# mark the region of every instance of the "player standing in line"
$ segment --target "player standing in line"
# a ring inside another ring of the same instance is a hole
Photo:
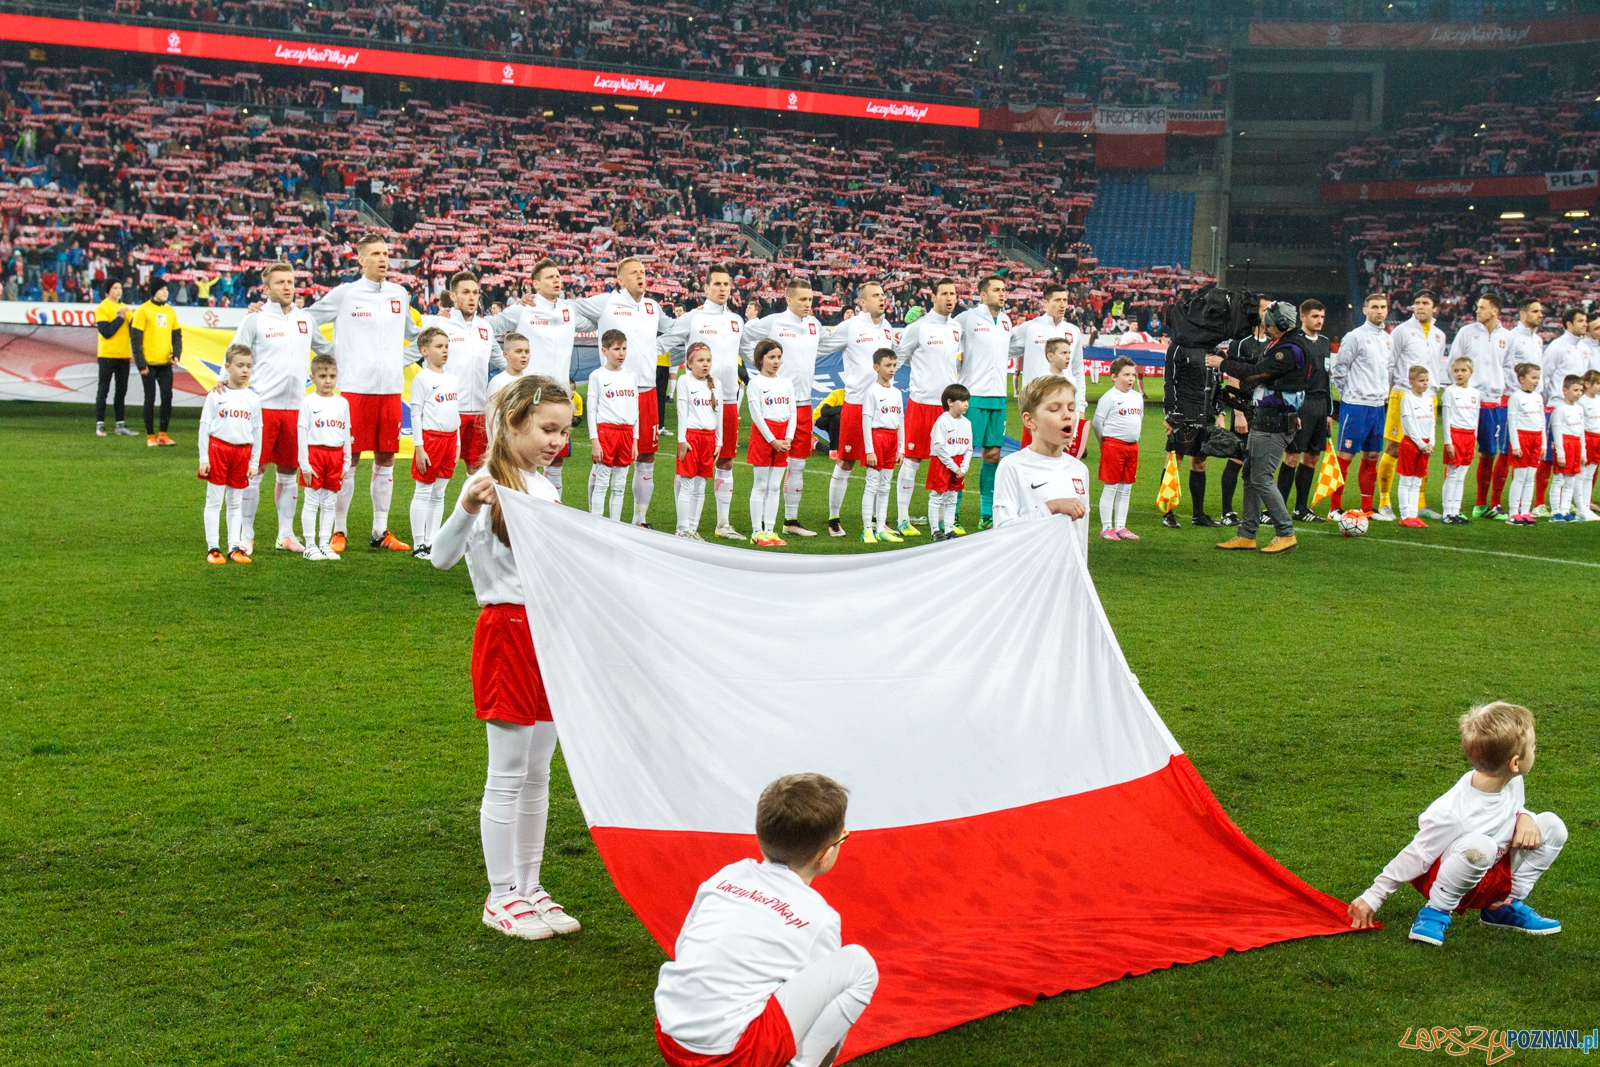
[[[961,358],[959,380],[971,393],[968,417],[974,437],[974,447],[982,449],[982,465],[979,478],[980,502],[980,530],[992,527],[994,477],[1005,435],[1006,415],[1006,371],[1015,330],[1005,309],[1006,281],[997,275],[989,275],[978,282],[979,304],[958,315],[955,320],[961,331]]]
[[[265,268],[261,274],[266,300],[259,310],[248,313],[237,328],[230,344],[250,348],[255,361],[251,387],[261,400],[263,423],[262,467],[271,462],[277,466],[273,497],[278,521],[275,545],[280,550],[304,553],[306,548],[294,537],[293,523],[297,506],[300,451],[297,430],[313,350],[319,354],[333,351],[304,310],[295,306],[295,277],[292,265],[280,261]],[[247,553],[253,551],[254,525],[259,504],[261,474],[255,475],[242,501],[242,529]]]
[[[634,468],[632,524],[649,528],[648,515],[653,494],[655,458],[658,450],[664,397],[658,391],[658,338],[664,317],[657,301],[646,296],[647,278],[645,267],[639,258],[630,256],[619,261],[616,270],[616,288],[609,292],[572,301],[582,329],[593,329],[599,336],[616,329],[625,335],[627,344],[625,368],[634,374],[637,399],[637,418]]]
[[[1476,442],[1476,435],[1483,422],[1481,415],[1481,394],[1471,383],[1477,376],[1473,360],[1465,355],[1457,355],[1450,361],[1453,384],[1442,390],[1440,404],[1443,417],[1446,473],[1443,489],[1443,524],[1467,525],[1472,521],[1461,514],[1467,468],[1471,463]],[[1493,345],[1489,345],[1490,355],[1499,361]],[[1480,459],[1480,470],[1485,466]]]
[[[1574,305],[1563,310],[1561,317],[1563,332],[1544,348],[1541,375],[1541,390],[1547,417],[1564,394],[1563,384],[1568,376],[1585,374],[1589,368],[1587,354],[1582,344],[1587,337],[1587,316],[1582,307]],[[1552,451],[1545,456],[1539,467],[1536,481],[1534,515],[1541,518],[1552,513],[1546,498],[1553,465],[1562,458]],[[1547,433],[1548,448],[1558,447],[1554,430]]]
[[[1127,517],[1133,485],[1136,479],[1139,454],[1138,445],[1143,423],[1144,397],[1140,387],[1138,365],[1129,357],[1119,356],[1111,364],[1112,387],[1097,401],[1092,430],[1100,449],[1099,476],[1104,488],[1100,499],[1101,539],[1115,541],[1120,540],[1137,541],[1140,537],[1127,528]]]
[[[480,832],[490,888],[480,916],[485,925],[509,935],[535,941],[581,929],[540,885],[549,806],[550,763],[558,737],[533,646],[522,586],[495,488],[500,485],[559,506],[558,491],[539,471],[567,449],[574,410],[562,382],[530,373],[514,380],[488,409],[486,468],[467,479],[452,514],[437,533],[431,563],[446,571],[465,555],[480,614],[475,629],[471,665],[475,714],[487,724],[488,770],[480,814]]]
[[[1583,415],[1584,435],[1584,462],[1575,494],[1576,514],[1581,521],[1600,521],[1600,515],[1592,509],[1592,495],[1597,473],[1600,469],[1600,368],[1588,370],[1583,377],[1583,396],[1577,401]],[[1591,320],[1600,323],[1600,315]]]
[[[348,402],[337,393],[337,365],[332,355],[320,353],[312,357],[311,372],[314,391],[302,398],[297,427],[300,473],[306,492],[301,521],[305,543],[304,558],[309,561],[337,561],[341,557],[331,549],[337,494],[350,467],[352,458]]]
[[[1072,382],[1078,398],[1077,437],[1068,449],[1072,455],[1081,459],[1087,442],[1086,421],[1083,416],[1087,409],[1086,375],[1084,361],[1085,335],[1079,327],[1066,319],[1069,301],[1068,288],[1058,283],[1050,283],[1042,289],[1043,314],[1028,320],[1013,329],[1010,353],[1017,369],[1016,394],[1020,397],[1023,388],[1037,378],[1051,373],[1047,365],[1045,346],[1049,340],[1060,337],[1068,339],[1071,344],[1069,364],[1065,377]]]
[[[1578,403],[1584,393],[1582,376],[1569,374],[1564,381],[1562,394],[1557,397],[1549,418],[1550,433],[1552,441],[1551,451],[1555,458],[1552,480],[1551,522],[1585,521],[1571,512],[1575,503],[1577,484],[1581,476],[1584,452],[1584,414]]]
[[[560,266],[548,257],[535,263],[531,275],[535,294],[523,298],[489,320],[492,330],[501,340],[502,348],[509,333],[516,333],[528,339],[530,353],[526,374],[552,378],[571,390],[571,370],[578,315],[573,304],[562,296],[564,282]],[[545,475],[560,495],[562,489],[562,467],[571,450],[569,449],[545,468]]]
[[[1412,316],[1396,327],[1390,336],[1393,358],[1390,375],[1390,389],[1384,428],[1386,458],[1380,460],[1378,469],[1379,511],[1372,517],[1382,521],[1393,521],[1395,517],[1390,501],[1390,490],[1398,463],[1400,444],[1405,435],[1400,425],[1400,408],[1410,382],[1410,367],[1419,366],[1427,370],[1429,383],[1444,380],[1445,332],[1434,320],[1439,298],[1431,289],[1420,289],[1413,295]],[[1438,517],[1426,509],[1425,492],[1419,498],[1419,514]],[[1433,404],[1436,390],[1430,383],[1425,396]]]
[[[585,412],[591,448],[588,508],[591,514],[605,516],[608,493],[612,494],[609,517],[621,521],[629,470],[634,462],[638,436],[637,423],[640,416],[636,372],[626,366],[628,338],[621,330],[611,329],[600,337],[600,347],[603,363],[589,376]]]
[[[934,425],[929,438],[932,455],[926,482],[929,498],[929,516],[931,537],[937,542],[959,536],[956,520],[958,496],[964,485],[964,478],[970,465],[973,446],[972,427],[965,417],[970,395],[966,387],[956,384],[946,388],[941,398],[945,411]],[[1065,347],[1065,339],[1059,339]]]
[[[1511,328],[1503,366],[1504,377],[1507,388],[1507,406],[1520,389],[1516,367],[1525,363],[1542,369],[1544,344],[1538,332],[1543,323],[1544,311],[1540,301],[1530,297],[1518,302],[1518,324]],[[1495,485],[1504,485],[1514,462],[1509,445],[1512,436],[1508,420],[1507,441],[1507,452],[1496,462],[1494,479]],[[1492,502],[1498,506],[1500,500],[1498,492]],[[1506,518],[1510,518],[1510,509],[1506,508]]]
[[[458,382],[454,374],[445,369],[451,353],[450,334],[440,327],[427,327],[419,335],[416,346],[423,357],[424,365],[413,378],[410,394],[411,434],[414,449],[411,468],[414,488],[410,511],[412,530],[417,544],[412,553],[414,558],[429,560],[433,538],[443,520],[445,494],[456,465],[459,452],[460,421],[458,403]]]
[[[447,286],[450,307],[433,316],[423,316],[422,327],[433,326],[444,330],[449,339],[448,367],[456,379],[460,424],[460,458],[471,474],[481,467],[487,442],[484,426],[484,408],[488,395],[490,368],[506,366],[500,344],[488,319],[479,314],[481,290],[476,274],[464,269],[452,275]]]
[[[782,534],[809,538],[816,535],[799,522],[806,463],[812,452],[813,395],[816,363],[822,332],[821,324],[811,313],[814,296],[809,280],[798,278],[789,281],[785,291],[786,310],[761,318],[755,318],[760,306],[751,301],[741,343],[741,356],[746,358],[760,340],[770,337],[783,347],[782,376],[790,379],[796,412],[796,426],[787,458],[787,472],[782,486],[785,518]]]
[[[1086,559],[1088,543],[1089,473],[1086,465],[1066,451],[1071,442],[1076,439],[1078,416],[1074,387],[1071,380],[1050,374],[1030,381],[1019,397],[1022,421],[1031,433],[1030,446],[1003,458],[996,476],[995,523],[999,527],[1061,513],[1070,519]]]
[[[248,388],[253,362],[249,349],[239,345],[230,345],[223,358],[228,387],[206,394],[198,429],[199,455],[198,477],[208,483],[203,515],[208,543],[207,564],[224,564],[217,533],[219,518],[226,503],[229,552],[225,560],[242,565],[253,562],[242,544],[242,494],[259,469],[262,440],[261,400]]]
[[[732,276],[728,268],[719,264],[707,268],[703,302],[700,306],[671,321],[658,337],[659,350],[676,357],[695,341],[705,343],[711,352],[711,375],[717,384],[718,408],[723,420],[713,489],[717,512],[716,536],[742,541],[746,539],[729,522],[733,492],[733,461],[738,441],[740,343],[744,320],[728,306],[732,291]]]
[[[792,382],[779,374],[784,353],[781,344],[772,338],[756,344],[754,359],[758,374],[749,381],[747,396],[753,428],[747,449],[746,459],[753,469],[754,480],[749,503],[753,531],[750,540],[759,547],[781,547],[787,544],[775,532],[787,454],[790,450],[797,423]]]
[[[929,456],[931,428],[943,411],[940,399],[944,389],[958,380],[961,329],[951,316],[957,301],[958,285],[952,278],[941,278],[933,283],[931,309],[905,328],[896,351],[900,362],[911,366],[904,427],[904,446],[896,490],[897,531],[902,537],[921,536],[911,518],[911,503],[921,462]]]
[[[851,472],[856,462],[864,458],[867,447],[859,432],[863,424],[861,417],[867,389],[876,381],[872,359],[878,348],[893,347],[893,328],[884,312],[885,295],[880,281],[868,280],[857,287],[856,302],[861,314],[846,313],[844,321],[824,333],[818,347],[818,356],[842,350],[844,399],[840,412],[838,442],[834,450],[837,460],[828,488],[829,534],[837,538],[845,535],[840,516]]]
[[[1477,470],[1475,518],[1494,510],[1489,518],[1499,518],[1500,484],[1493,483],[1496,458],[1506,451],[1505,404],[1508,388],[1504,364],[1511,337],[1499,321],[1503,302],[1496,293],[1484,293],[1475,304],[1475,320],[1459,330],[1450,348],[1451,374],[1454,380],[1460,360],[1466,359],[1471,369],[1470,387],[1479,400],[1476,442],[1480,457]],[[1449,508],[1450,479],[1461,465],[1471,460],[1453,449],[1454,430],[1462,428],[1447,419],[1447,429],[1451,435],[1445,438],[1447,471],[1444,522],[1454,524],[1452,516],[1470,522]],[[1492,490],[1495,504],[1489,505]],[[1467,387],[1458,381],[1456,388]]]
[[[1330,378],[1328,368],[1331,351],[1329,339],[1320,333],[1326,317],[1325,305],[1314,299],[1307,299],[1298,307],[1299,324],[1289,338],[1302,346],[1310,362],[1308,369],[1309,384],[1300,411],[1300,428],[1290,439],[1278,480],[1279,492],[1287,502],[1290,486],[1295,490],[1295,506],[1291,516],[1295,522],[1319,523],[1325,520],[1310,509],[1310,500],[1317,467],[1332,431]]]
[[[698,541],[704,540],[698,533],[707,484],[712,478],[721,443],[722,421],[718,408],[716,381],[710,377],[711,351],[704,342],[693,342],[688,347],[685,360],[685,372],[677,382],[676,395],[678,436],[675,495],[677,536]]]
[[[1400,527],[1425,528],[1427,523],[1419,517],[1418,495],[1427,473],[1429,460],[1434,449],[1435,420],[1433,399],[1429,395],[1429,375],[1426,366],[1412,365],[1407,370],[1410,389],[1401,401],[1401,423],[1404,436],[1400,444],[1397,468],[1399,479]]]
[[[137,308],[129,321],[129,335],[131,355],[142,379],[143,411],[148,447],[171,446],[177,444],[167,433],[171,419],[173,387],[173,365],[182,355],[182,331],[174,308],[168,305],[168,286],[164,281],[156,280],[150,299]],[[155,404],[158,391],[160,395],[160,429],[158,434],[155,421]]]
[[[1592,314],[1587,317],[1587,334],[1581,344],[1589,363],[1588,370],[1600,370],[1600,314]]]
[[[98,382],[96,396],[96,436],[105,436],[105,407],[108,392],[115,382],[114,402],[115,436],[137,436],[136,432],[125,426],[126,400],[130,366],[132,361],[129,327],[129,319],[134,309],[122,303],[123,288],[121,282],[113,280],[108,284],[105,298],[96,308]]]
[[[420,330],[411,317],[408,290],[389,280],[389,250],[384,236],[368,232],[357,239],[356,250],[361,275],[357,280],[337,286],[304,311],[314,332],[327,323],[333,326],[333,352],[339,368],[341,392],[350,404],[353,465],[337,497],[333,551],[342,553],[347,543],[347,520],[362,452],[374,453],[369,489],[373,511],[371,548],[406,552],[411,548],[387,529],[394,484],[394,460],[399,444],[406,344],[415,339]]]
[[[1520,389],[1511,395],[1508,404],[1508,434],[1514,465],[1511,485],[1510,524],[1534,526],[1535,519],[1532,513],[1534,489],[1534,472],[1545,454],[1546,420],[1538,388],[1541,369],[1535,365],[1524,363],[1514,367]]]
[[[893,348],[882,348],[874,354],[875,381],[867,390],[862,417],[862,438],[866,443],[866,483],[862,497],[863,543],[900,543],[904,538],[888,527],[888,508],[891,485],[900,452],[904,442],[904,405],[901,391],[892,384],[898,361]]]

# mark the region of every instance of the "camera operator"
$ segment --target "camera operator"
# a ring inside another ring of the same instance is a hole
[[[1182,347],[1175,338],[1168,344],[1164,377],[1164,424],[1167,434],[1166,451],[1191,459],[1188,485],[1192,507],[1191,525],[1199,527],[1215,527],[1221,525],[1204,511],[1206,486],[1206,454],[1203,450],[1208,428],[1221,410],[1216,388],[1219,376],[1207,367],[1208,348]],[[1161,521],[1162,526],[1178,530],[1179,523],[1174,511],[1166,511]]]
[[[1290,486],[1294,488],[1296,501],[1291,516],[1294,522],[1318,523],[1328,521],[1310,509],[1310,497],[1316,470],[1333,428],[1331,413],[1331,394],[1328,365],[1331,354],[1330,337],[1320,333],[1326,314],[1324,304],[1314,299],[1308,299],[1299,306],[1300,325],[1290,332],[1286,339],[1303,347],[1309,359],[1306,398],[1300,409],[1300,429],[1289,443],[1283,466],[1279,471],[1277,484],[1280,494],[1287,502]]]
[[[1206,357],[1206,365],[1240,381],[1243,388],[1234,403],[1249,407],[1248,466],[1243,515],[1236,536],[1216,547],[1231,550],[1256,550],[1255,538],[1264,504],[1277,536],[1261,551],[1278,554],[1296,547],[1293,523],[1273,478],[1290,440],[1300,427],[1298,412],[1308,388],[1311,359],[1304,346],[1286,337],[1296,327],[1297,315],[1294,305],[1281,301],[1272,304],[1260,315],[1270,343],[1260,361],[1254,364],[1213,354]]]
[[[1241,519],[1233,506],[1238,481],[1246,466],[1247,442],[1249,426],[1245,412],[1227,407],[1218,417],[1219,423],[1235,435],[1239,443],[1239,454],[1226,460],[1222,475],[1222,514],[1219,521],[1224,526],[1238,526]],[[1258,320],[1251,335],[1229,345],[1229,356],[1235,361],[1253,364],[1258,363],[1271,343],[1263,326]],[[1263,314],[1273,301],[1268,296],[1259,296],[1258,313]],[[1224,383],[1236,387],[1240,384],[1235,378],[1223,378]]]

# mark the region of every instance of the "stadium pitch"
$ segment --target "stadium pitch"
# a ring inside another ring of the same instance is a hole
[[[405,554],[367,551],[367,493],[356,493],[347,559],[317,566],[267,547],[274,519],[265,500],[254,566],[205,566],[191,416],[174,424],[181,448],[150,451],[136,439],[95,439],[88,414],[58,405],[0,405],[0,598],[8,624],[0,787],[0,1063],[656,1064],[651,993],[662,954],[612,889],[557,758],[545,882],[585,927],[577,936],[527,944],[488,932],[477,919],[485,887],[477,824],[483,777],[483,727],[473,718],[467,666],[475,608],[464,567],[443,574]],[[1565,932],[1538,940],[1460,923],[1441,951],[1405,941],[1421,897],[1405,888],[1385,906],[1379,933],[1287,943],[1063,995],[862,1058],[876,1064],[1409,1063],[1401,1043],[1415,1027],[1589,1029],[1595,1024],[1599,871],[1593,784],[1600,738],[1594,670],[1600,531],[1586,526],[1393,528],[1349,541],[1325,525],[1303,528],[1299,550],[1278,558],[1215,552],[1226,531],[1155,526],[1163,433],[1152,404],[1131,520],[1139,544],[1091,543],[1090,570],[1131,667],[1217,797],[1249,836],[1314,887],[1351,899],[1412,835],[1417,813],[1464,772],[1453,722],[1470,704],[1501,697],[1529,705],[1539,717],[1539,760],[1527,783],[1530,807],[1562,813],[1572,839],[1534,900]],[[776,641],[793,625],[822,625],[849,589],[824,587],[771,622]],[[812,458],[803,521],[822,531],[828,460]],[[821,536],[779,551],[899,551]],[[565,496],[580,502],[588,444],[575,439]],[[859,531],[859,472],[843,510],[846,528]],[[651,518],[671,529],[672,493],[657,491]],[[749,468],[740,467],[733,518],[743,528]],[[401,473],[392,515],[403,525],[410,481]],[[670,486],[671,437],[658,460],[658,485]],[[976,530],[976,490],[967,492],[962,518]],[[960,900],[934,922],[967,923]],[[1093,925],[1092,907],[1061,921]],[[803,715],[804,685],[785,698]]]

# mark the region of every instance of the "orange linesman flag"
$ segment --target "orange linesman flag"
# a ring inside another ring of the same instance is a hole
[[[1320,503],[1344,485],[1345,479],[1341,470],[1331,439],[1327,444],[1312,501],[1313,506]]]
[[[1163,512],[1173,511],[1179,506],[1181,499],[1176,452],[1169,452],[1156,501],[1157,509]]]

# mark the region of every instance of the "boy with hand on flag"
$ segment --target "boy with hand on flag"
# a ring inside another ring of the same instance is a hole
[[[840,916],[811,885],[814,880],[832,869],[849,834],[844,825],[848,794],[839,784],[819,774],[791,774],[769,783],[758,800],[755,829],[763,860],[744,859],[724,867],[700,886],[675,946],[674,958],[661,967],[655,996],[657,1045],[669,1067],[783,1067],[817,1067],[834,1061],[849,1029],[869,1004],[879,977],[872,956],[860,945],[842,945]]]

